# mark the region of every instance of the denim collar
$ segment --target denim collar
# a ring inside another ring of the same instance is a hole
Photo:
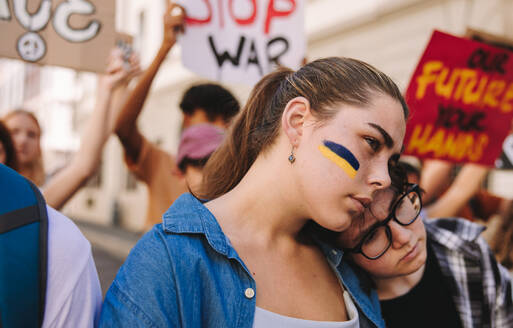
[[[163,230],[167,233],[190,234],[204,234],[211,247],[219,253],[229,258],[240,259],[216,220],[212,213],[204,206],[202,202],[189,193],[185,193],[179,197],[163,215]]]
[[[199,233],[205,235],[210,245],[218,252],[229,257],[238,257],[228,239],[222,230],[213,214],[204,206],[202,202],[189,193],[185,193],[179,197],[167,211],[163,214],[163,230],[168,233],[191,234]],[[323,253],[334,267],[338,267],[342,261],[343,251],[334,248],[321,240],[319,236],[314,236],[315,241],[321,249]]]
[[[342,250],[335,248],[331,246],[327,243],[323,241],[319,235],[313,234],[313,238],[315,242],[319,247],[325,256],[328,260],[335,268],[339,266],[342,260],[344,254]]]
[[[246,267],[232,246],[213,215],[203,204],[200,200],[188,193],[180,196],[166,212],[163,217],[163,221],[162,226],[165,233],[172,234],[203,234],[212,248],[219,253],[231,259],[237,260],[251,277]],[[371,320],[376,327],[384,327],[384,325],[379,306],[379,302],[375,291],[371,291],[371,295],[366,295],[361,289],[358,276],[353,271],[347,263],[343,263],[343,251],[339,249],[334,248],[324,241],[318,235],[314,235],[314,240],[335,270],[339,278],[353,298],[357,303],[367,318]]]

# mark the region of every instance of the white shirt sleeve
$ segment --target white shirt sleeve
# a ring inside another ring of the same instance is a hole
[[[47,205],[48,217],[48,258],[46,303],[42,328],[71,327],[96,327],[98,322],[101,307],[102,297],[101,289],[94,261],[92,256],[91,245],[72,221]]]

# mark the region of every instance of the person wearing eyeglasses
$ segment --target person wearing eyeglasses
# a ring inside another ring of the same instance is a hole
[[[361,221],[342,233],[337,240],[344,248],[351,265],[363,270],[359,276],[368,277],[367,290],[376,289],[380,302],[383,317],[388,327],[513,327],[513,310],[511,282],[509,274],[505,268],[498,264],[488,245],[480,235],[485,228],[467,220],[456,218],[422,220],[419,215],[422,208],[420,188],[416,185],[405,184],[404,192],[398,192],[391,187],[378,193],[373,202],[365,212]]]

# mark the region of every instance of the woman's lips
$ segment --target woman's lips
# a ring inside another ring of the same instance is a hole
[[[362,213],[370,204],[372,200],[370,198],[364,197],[360,197],[352,196],[351,199],[352,199],[354,204],[358,211],[358,212]]]
[[[355,208],[358,213],[363,213],[363,212],[365,209],[365,207],[363,203],[357,199],[353,197],[351,197],[352,200]]]
[[[402,261],[409,261],[413,259],[418,255],[419,251],[419,246],[418,248],[419,242],[420,241],[417,241],[414,246],[409,252],[405,254],[401,260]]]

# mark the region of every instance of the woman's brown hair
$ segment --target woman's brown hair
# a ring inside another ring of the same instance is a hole
[[[211,199],[221,196],[236,186],[245,175],[260,153],[272,145],[280,131],[282,113],[288,102],[295,97],[303,97],[309,100],[312,112],[320,121],[330,120],[337,112],[334,108],[336,104],[347,104],[359,106],[368,105],[375,94],[386,94],[401,103],[406,119],[409,114],[409,110],[397,86],[388,76],[366,63],[355,59],[338,57],[330,57],[311,62],[295,72],[287,68],[280,68],[262,78],[253,89],[245,106],[235,120],[224,142],[207,163],[204,170],[202,198]]]
[[[18,168],[16,152],[10,133],[4,123],[0,121],[0,143],[2,143],[5,153],[5,165],[13,169],[14,170],[18,170]]]

